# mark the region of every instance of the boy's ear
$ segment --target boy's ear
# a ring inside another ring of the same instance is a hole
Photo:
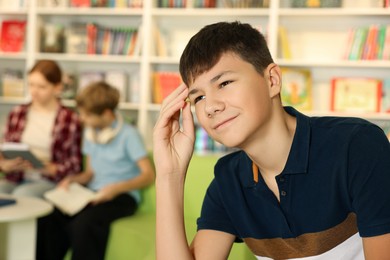
[[[265,76],[268,83],[270,95],[271,98],[280,94],[281,90],[281,71],[279,66],[273,63],[272,63],[267,67],[266,71]]]

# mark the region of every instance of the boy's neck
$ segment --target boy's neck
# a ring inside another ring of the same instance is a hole
[[[266,175],[270,177],[273,177],[280,174],[283,170],[287,161],[292,144],[296,128],[296,118],[290,115],[282,109],[283,110],[277,112],[266,128],[261,130],[258,134],[259,138],[248,146],[244,148],[244,150],[258,167],[262,175]]]

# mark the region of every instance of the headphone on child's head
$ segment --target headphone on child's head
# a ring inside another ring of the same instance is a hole
[[[106,127],[100,130],[97,130],[87,126],[85,134],[86,139],[92,142],[100,144],[106,144],[110,142],[119,132],[121,129],[123,125],[123,119],[121,115],[117,113],[117,123],[115,127],[115,128],[110,127]]]

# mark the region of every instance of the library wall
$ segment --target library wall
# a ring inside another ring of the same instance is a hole
[[[58,61],[66,74],[64,80],[66,88],[61,97],[67,106],[74,106],[73,98],[77,91],[91,81],[102,79],[109,81],[122,92],[120,109],[130,121],[139,127],[149,150],[152,146],[151,137],[162,99],[172,90],[180,79],[178,73],[179,57],[190,37],[205,25],[215,22],[239,20],[251,24],[265,35],[275,61],[284,69],[283,102],[311,115],[359,116],[378,123],[388,132],[390,127],[390,96],[390,77],[388,73],[390,66],[390,12],[388,0],[326,0],[308,1],[304,0],[212,1],[193,0],[181,1],[151,0],[111,1],[79,0],[22,0],[18,1],[0,1],[0,73],[1,77],[0,124],[11,106],[27,102],[26,72],[38,59],[53,59]],[[11,39],[4,29],[9,21],[13,22],[15,27],[26,32]],[[210,144],[206,137],[205,142],[196,144],[200,152],[214,146],[218,152],[221,148],[218,144]],[[354,89],[347,95],[345,89],[346,84]],[[200,128],[198,135],[205,136]]]

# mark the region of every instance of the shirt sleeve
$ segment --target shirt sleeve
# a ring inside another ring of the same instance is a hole
[[[388,139],[380,128],[375,126],[367,126],[360,129],[350,143],[348,171],[350,196],[353,209],[357,216],[357,221],[359,232],[362,237],[368,237],[382,235],[390,232],[390,145]]]
[[[145,148],[145,146],[141,137],[139,133],[136,128],[130,126],[128,132],[129,135],[126,141],[126,151],[128,155],[133,161],[137,161],[141,159],[142,158],[147,156],[147,152]]]
[[[231,221],[222,203],[216,180],[214,179],[211,183],[207,190],[203,203],[200,217],[197,222],[198,230],[207,229],[215,230],[224,232],[229,233],[237,237],[239,236]],[[236,242],[240,242],[242,240],[236,239]]]

